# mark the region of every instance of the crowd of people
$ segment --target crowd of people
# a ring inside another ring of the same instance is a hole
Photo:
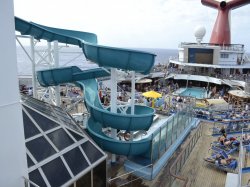
[[[179,85],[178,82],[174,82],[173,80],[169,81],[162,81],[158,79],[153,82],[153,83],[149,84],[145,84],[141,85],[137,84],[136,86],[135,97],[135,103],[138,104],[148,106],[156,109],[156,111],[161,111],[165,110],[172,111],[176,111],[182,108],[185,104],[186,103],[190,103],[190,97],[179,96],[177,95],[173,95],[174,92],[179,89]],[[120,83],[118,86],[117,95],[117,99],[118,103],[122,103],[121,102],[125,103],[130,104],[131,100],[131,88],[130,84]],[[101,101],[104,106],[109,106],[111,97],[110,96],[111,92],[110,88],[109,88],[103,84],[99,84],[99,97]],[[154,91],[160,94],[162,96],[158,97],[146,97],[142,94],[148,91]]]
[[[212,152],[210,156],[204,158],[204,162],[205,161],[211,164],[212,164],[218,169],[225,171],[232,171],[236,169],[237,167],[237,159],[232,157],[231,154],[232,154],[237,151],[239,151],[240,141],[240,137],[228,136],[226,132],[226,130],[224,126],[222,126],[219,132],[220,132],[220,135],[216,141],[212,142],[210,150],[212,150]]]

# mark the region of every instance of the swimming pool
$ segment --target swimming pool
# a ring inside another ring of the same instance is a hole
[[[181,96],[190,96],[194,97],[198,99],[202,99],[206,98],[206,96],[207,94],[205,89],[203,88],[194,87],[192,88],[187,88],[183,89],[183,91],[178,94]]]

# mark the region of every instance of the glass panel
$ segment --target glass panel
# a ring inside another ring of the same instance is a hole
[[[58,149],[61,150],[73,144],[74,142],[64,130],[64,129],[60,128],[62,129],[59,129],[48,134],[47,135]]]
[[[42,166],[42,168],[51,186],[55,187],[63,185],[65,183],[71,179],[70,175],[67,170],[62,161],[61,158],[57,158]]]
[[[35,126],[31,120],[24,111],[22,111],[23,115],[23,119],[24,129],[25,139],[29,138],[40,133],[40,132]]]
[[[153,145],[152,154],[151,154],[153,158],[150,158],[154,161],[157,160],[159,156],[159,147],[160,133],[159,133],[154,137],[153,141]]]
[[[170,120],[168,124],[167,138],[166,147],[169,148],[172,143],[172,120]]]
[[[179,117],[180,121],[179,120],[180,125],[179,130],[180,128],[180,134],[183,132],[185,123],[185,114],[183,113],[181,113]]]
[[[180,126],[181,128],[180,119],[180,113],[178,113],[176,117],[176,136],[178,137],[180,133]]]
[[[74,175],[76,175],[85,169],[89,166],[86,160],[78,147],[68,152],[63,155],[69,166]]]
[[[38,100],[35,101],[38,103],[30,102],[30,97],[29,100],[25,101],[25,103],[29,105],[31,107],[53,118],[54,119],[58,119],[55,116],[55,115],[52,111],[51,107],[48,104],[48,106],[44,104],[46,103],[42,102],[38,102]],[[30,108],[25,106],[24,105],[25,109],[29,109]]]
[[[72,131],[67,129],[74,138],[78,141],[79,141],[84,138],[84,137]]]
[[[27,163],[28,167],[30,167],[34,165],[34,163],[28,155],[26,155],[27,157]]]
[[[176,139],[177,134],[176,121],[176,116],[174,116],[173,120],[172,133],[172,141],[173,143]]]
[[[72,123],[70,116],[69,118],[66,112],[59,111],[55,111],[55,112],[61,120],[65,122]]]
[[[86,142],[82,144],[81,143],[81,147],[82,147],[90,162],[93,163],[99,159],[103,156],[105,156],[90,142],[88,141]]]
[[[50,156],[56,153],[56,152],[53,148],[47,141],[44,137],[40,137],[38,138],[33,140],[26,143],[26,146],[38,162],[45,159]]]
[[[167,127],[164,127],[161,131],[161,141],[160,139],[161,143],[160,142],[161,147],[160,149],[162,154],[163,150],[165,153],[166,142],[165,144],[166,140]]]
[[[61,110],[57,110],[56,108],[55,112],[60,119],[64,124],[70,128],[79,132],[81,132],[81,130],[79,128],[72,119],[67,113]]]
[[[83,176],[78,180],[76,182],[76,187],[91,187],[91,172],[89,172]]]
[[[107,186],[106,183],[106,160],[104,161],[100,164],[95,167],[93,171],[93,186],[96,187],[103,187]]]
[[[46,187],[46,183],[44,181],[38,169],[35,170],[29,173],[29,180],[30,180],[41,187]],[[32,184],[31,186],[33,186]]]
[[[45,131],[49,130],[58,126],[58,125],[60,125],[55,122],[51,120],[36,112],[26,107],[27,110],[32,117],[43,131]]]

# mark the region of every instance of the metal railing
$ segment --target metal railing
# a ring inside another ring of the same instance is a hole
[[[180,172],[185,163],[193,149],[199,139],[202,135],[202,125],[199,125],[194,134],[188,141],[187,144],[178,156],[170,167],[171,184],[171,186],[176,179],[183,181],[183,187],[189,186],[188,185],[189,179],[186,177],[179,175]]]
[[[244,167],[248,167],[250,166],[246,166],[246,159],[245,161],[247,154],[246,156],[247,152],[250,150],[246,151],[248,150],[246,148],[250,145],[244,145],[243,141],[243,137],[245,137],[245,133],[248,134],[248,130],[250,129],[243,128],[242,131],[242,135],[240,141],[239,159],[238,162],[239,160],[238,171],[238,183],[237,187],[241,187],[243,186],[247,187],[249,182],[249,179],[247,184],[242,184],[243,170]]]
[[[113,178],[108,179],[108,186],[115,186],[113,185],[117,186],[121,187],[122,186],[126,186],[130,185],[133,186],[133,182],[134,182],[140,179],[143,179],[144,176],[136,177],[136,175],[133,175],[135,172],[142,171],[148,168],[150,168],[154,165],[150,164],[149,165],[141,167],[141,168],[125,173]],[[116,182],[120,183],[117,185]],[[132,178],[130,179],[127,178]]]
[[[27,187],[33,186],[34,187],[40,187],[40,186],[28,179],[24,177],[23,176],[24,182],[24,186]]]
[[[207,76],[220,79],[225,79],[233,81],[234,80],[244,81],[248,81],[250,78],[249,74],[235,74],[227,75],[211,72],[206,72],[199,70],[195,71],[195,70],[184,69],[172,68],[168,68],[167,73],[166,75],[173,74],[189,74],[201,76]],[[214,69],[212,66],[211,69]],[[198,69],[198,67],[195,68]]]
[[[207,43],[202,43],[199,45],[204,46],[218,46],[222,49],[220,50],[235,51],[240,51],[244,52],[244,45],[242,44],[223,44]],[[179,47],[182,47],[188,45],[198,45],[197,43],[185,42],[181,42],[183,43],[179,44]]]

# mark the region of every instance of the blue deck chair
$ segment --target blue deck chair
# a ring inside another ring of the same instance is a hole
[[[217,160],[216,162],[214,158],[206,157],[208,158],[204,158],[204,161],[209,165],[215,167],[215,168],[223,171],[228,172],[236,173],[237,171],[237,169],[238,163],[236,159],[231,160],[231,162],[229,164],[225,165],[219,164],[219,163]]]
[[[216,154],[214,155],[218,154],[222,155],[224,158],[228,158],[228,154],[229,155],[233,153],[238,150],[238,147],[234,147],[230,149],[225,150],[225,149],[215,146],[212,145],[210,149],[213,151],[212,155]]]

